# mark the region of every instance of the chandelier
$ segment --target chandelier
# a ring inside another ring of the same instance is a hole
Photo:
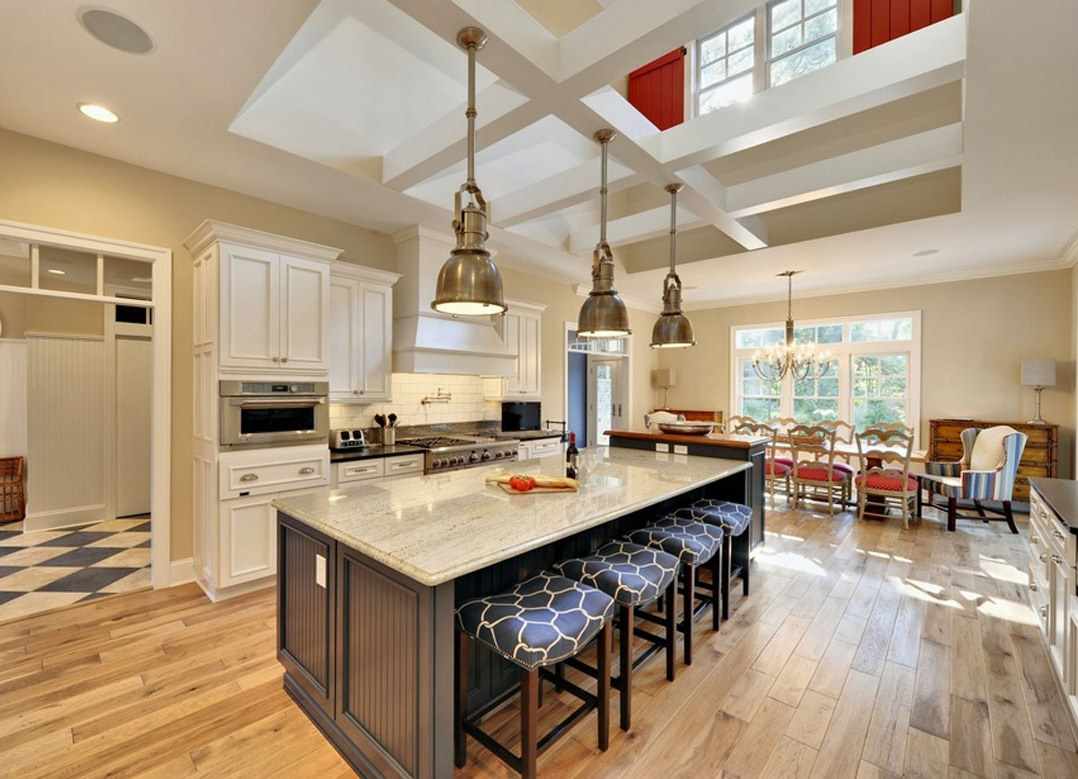
[[[827,351],[817,352],[815,343],[795,343],[795,327],[792,315],[792,278],[801,271],[788,270],[776,275],[786,277],[788,282],[787,313],[784,342],[756,350],[753,355],[753,368],[759,378],[768,382],[779,382],[789,373],[797,381],[822,378],[829,372],[831,356]]]

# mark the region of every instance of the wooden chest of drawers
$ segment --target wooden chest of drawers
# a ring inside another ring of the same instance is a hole
[[[930,439],[928,459],[934,461],[959,461],[962,455],[961,431],[971,427],[982,429],[998,425],[1006,425],[1026,434],[1029,438],[1021,459],[1013,497],[1015,501],[1029,502],[1029,477],[1057,477],[1059,430],[1058,425],[1036,425],[1024,423],[958,419],[935,419],[930,421]]]

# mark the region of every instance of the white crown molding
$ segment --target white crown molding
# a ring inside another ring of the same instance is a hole
[[[182,242],[193,257],[197,257],[211,244],[218,241],[241,244],[260,248],[270,251],[297,255],[319,261],[330,262],[338,258],[342,253],[342,249],[266,232],[216,220],[206,219]]]
[[[391,239],[395,244],[399,244],[409,240],[424,238],[441,242],[451,246],[455,244],[455,240],[450,232],[436,230],[423,225],[413,225],[390,235]]]
[[[171,259],[171,250],[167,248],[76,232],[52,227],[5,220],[0,220],[0,237],[28,244],[51,245],[93,253],[151,261],[167,257]]]
[[[352,279],[370,281],[381,284],[392,286],[401,278],[402,274],[383,270],[350,262],[346,260],[336,260],[331,263],[331,273],[336,276],[344,276]]]
[[[979,271],[975,269],[941,273],[923,277],[915,281],[903,280],[891,282],[817,288],[800,292],[795,296],[795,300],[848,294],[976,280],[998,277],[1063,270],[1069,268],[1078,258],[1068,262],[1067,256],[1060,259],[1035,263],[1020,263]],[[727,302],[720,301],[710,302],[705,301],[686,303],[682,307],[687,311],[700,311],[754,304],[777,302],[783,302],[787,299],[784,294],[750,296]]]
[[[526,301],[511,299],[506,298],[504,302],[509,306],[509,310],[522,308],[539,312],[543,312],[549,307],[545,304],[542,304]]]

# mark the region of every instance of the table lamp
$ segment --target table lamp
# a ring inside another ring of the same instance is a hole
[[[1023,360],[1021,364],[1021,385],[1034,388],[1036,402],[1035,406],[1036,410],[1034,419],[1030,420],[1030,424],[1047,424],[1041,414],[1041,394],[1045,388],[1056,386],[1056,364],[1054,360]]]

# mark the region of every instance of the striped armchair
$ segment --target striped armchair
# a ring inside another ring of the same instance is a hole
[[[921,488],[928,493],[929,505],[944,509],[934,501],[935,496],[945,498],[949,530],[954,531],[959,508],[973,507],[981,520],[988,521],[987,512],[1002,514],[1013,534],[1018,532],[1014,522],[1011,500],[1019,464],[1028,436],[1007,426],[997,426],[981,430],[969,427],[962,432],[963,454],[962,460],[955,462],[927,462],[921,480]],[[984,504],[999,504],[999,510]]]

